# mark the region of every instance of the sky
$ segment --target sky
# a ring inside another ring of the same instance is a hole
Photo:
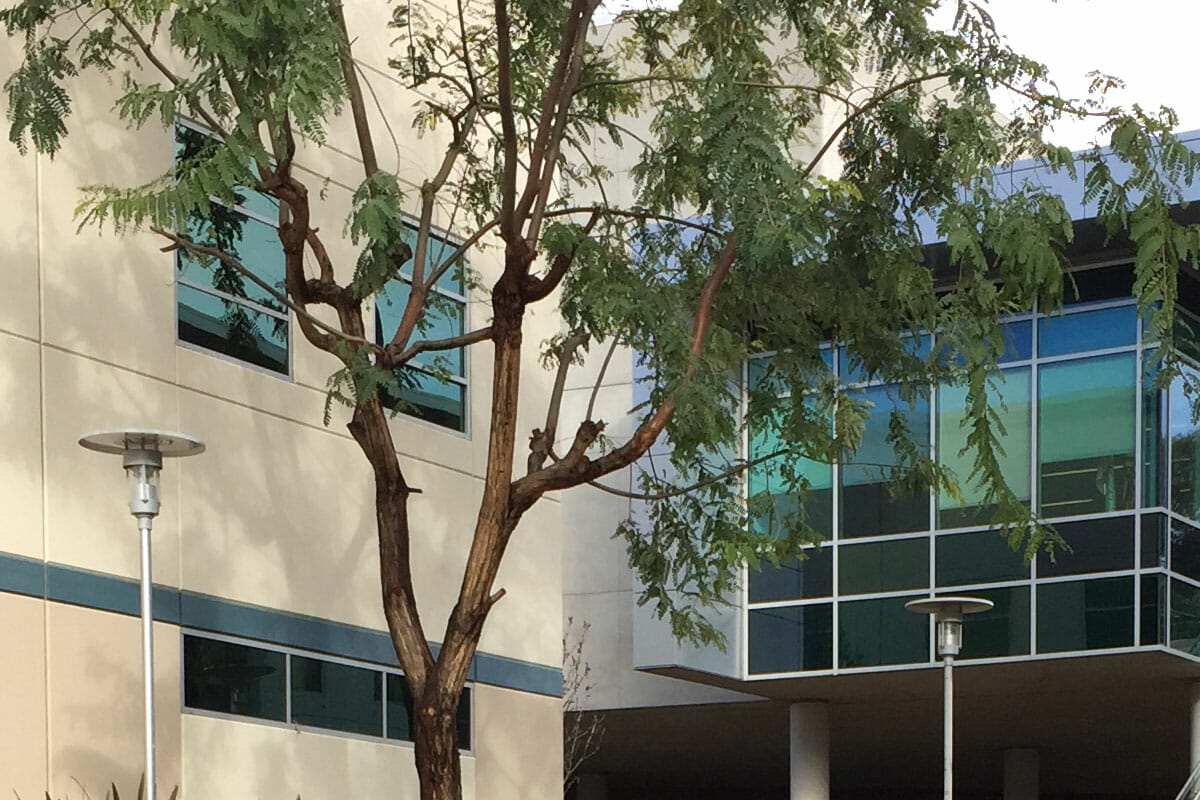
[[[1086,74],[1095,69],[1125,80],[1126,89],[1109,94],[1110,101],[1123,105],[1138,103],[1145,107],[1171,106],[1179,116],[1178,130],[1200,129],[1200,41],[1200,0],[992,0],[986,5],[999,31],[1017,51],[1045,63],[1064,95],[1083,97],[1090,82]],[[1088,145],[1096,138],[1095,121],[1064,121],[1055,126],[1051,139],[1076,150]]]
[[[1124,91],[1109,93],[1110,100],[1123,105],[1138,103],[1146,107],[1170,106],[1179,114],[1179,130],[1200,130],[1200,0],[991,0],[985,4],[1000,33],[1006,37],[1015,50],[1046,64],[1063,93],[1073,97],[1084,97],[1090,82],[1086,75],[1095,69],[1123,79],[1127,85]],[[1087,146],[1096,138],[1095,121],[1062,121],[1055,128],[1051,139],[1076,150]],[[620,7],[674,4],[678,0],[608,0],[597,16],[605,21]],[[954,18],[952,10],[944,25]]]

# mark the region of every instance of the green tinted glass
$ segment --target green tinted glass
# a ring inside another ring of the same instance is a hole
[[[1056,549],[1052,558],[1045,552],[1039,553],[1037,571],[1038,577],[1049,577],[1133,569],[1135,565],[1134,546],[1134,516],[1122,516],[1056,524],[1055,528],[1067,547]]]
[[[839,547],[839,592],[844,595],[873,593],[927,587],[929,583],[929,540],[925,537],[882,542],[844,544]]]
[[[994,603],[993,608],[983,612],[964,617],[963,645],[960,657],[965,659],[1029,654],[1030,644],[1030,590],[1028,586],[1020,586],[979,591],[971,590],[971,596],[990,600]]]
[[[832,466],[807,458],[775,457],[761,462],[751,468],[748,478],[748,492],[756,511],[754,524],[757,533],[783,536],[788,517],[798,514],[808,526],[827,537],[832,536]],[[761,424],[752,420],[750,426],[750,460],[762,459],[786,447],[775,423]],[[805,482],[808,488],[800,492],[792,491],[793,487],[802,486]]]
[[[1200,588],[1177,580],[1170,580],[1170,600],[1169,643],[1172,648],[1195,655],[1200,655]]]
[[[854,667],[923,662],[929,660],[929,621],[927,617],[907,610],[904,603],[912,597],[863,600],[839,603],[839,631],[838,662],[840,667]]]
[[[374,670],[300,656],[291,656],[292,722],[304,725],[382,737],[383,714],[381,681],[382,673]]]
[[[824,669],[832,667],[832,606],[828,604],[750,610],[748,616],[748,666],[751,674],[759,674]]]
[[[1180,369],[1184,374],[1174,380],[1170,386],[1168,433],[1170,445],[1170,507],[1177,513],[1195,520],[1200,520],[1200,464],[1197,446],[1200,441],[1200,425],[1194,422],[1191,402],[1184,390],[1185,380],[1200,381],[1200,372],[1185,366]]]
[[[1039,652],[1071,651],[1129,646],[1133,644],[1134,585],[1132,577],[1102,579],[1046,584],[1040,584],[1037,589],[1037,610],[1038,620],[1037,643]]]
[[[945,492],[939,493],[939,528],[948,528],[979,524],[988,521],[994,512],[994,505],[985,503],[984,491],[969,478],[974,468],[975,452],[966,443],[972,429],[963,427],[967,395],[965,387],[943,386],[938,390],[938,462],[951,468],[958,479],[963,499],[961,504]],[[997,453],[1002,473],[1009,487],[1019,499],[1028,501],[1030,497],[1031,415],[1031,374],[1028,368],[1006,370],[987,391],[988,404],[998,417],[993,423],[993,429],[999,440],[1002,453]]]
[[[286,686],[285,657],[283,653],[217,640],[185,635],[183,665],[184,703],[185,707],[285,722]]]
[[[994,581],[1023,579],[1030,577],[1030,568],[1024,564],[1022,552],[1013,549],[1002,534],[992,531],[937,536],[936,541],[936,583],[938,587],[973,584]]]
[[[1126,509],[1133,506],[1133,464],[1136,434],[1135,409],[1135,356],[1123,354],[1045,365],[1039,371],[1040,420],[1039,425],[1041,508],[1043,516],[1050,517]]]
[[[759,570],[750,569],[748,595],[750,602],[770,602],[823,597],[832,595],[832,573],[833,551],[832,545],[818,548],[805,548],[806,558],[782,560],[777,568],[764,560]]]

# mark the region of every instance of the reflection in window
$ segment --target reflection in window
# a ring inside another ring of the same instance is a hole
[[[403,675],[387,674],[387,738],[411,741],[415,738],[415,720],[413,699]],[[471,746],[471,727],[470,723],[471,705],[471,692],[469,688],[465,688],[459,702],[456,718],[456,743],[460,749],[469,750]]]
[[[1037,587],[1038,619],[1037,644],[1039,652],[1073,651],[1128,646],[1133,645],[1133,577],[1119,577],[1093,580],[1043,584]]]
[[[1142,432],[1143,507],[1165,506],[1167,494],[1167,470],[1162,467],[1168,451],[1167,410],[1167,393],[1158,390],[1155,384],[1158,368],[1158,359],[1154,348],[1143,353]]]
[[[842,545],[839,554],[839,590],[841,594],[864,594],[927,587],[929,578],[929,541],[927,537],[921,537],[885,542],[859,543]]]
[[[1148,514],[1141,517],[1141,548],[1140,565],[1144,568],[1167,568],[1167,547],[1167,516],[1163,514]]]
[[[764,560],[760,570],[749,570],[749,585],[748,594],[750,602],[772,602],[823,597],[832,595],[832,572],[833,550],[832,545],[818,548],[805,548],[805,559],[783,559],[777,568]]]
[[[938,536],[936,540],[936,585],[940,587],[1029,578],[1030,568],[1024,563],[1022,553],[1010,546],[1005,536],[994,531],[977,532]]]
[[[1200,465],[1197,461],[1197,443],[1200,439],[1200,424],[1194,423],[1191,403],[1184,391],[1184,376],[1174,378],[1170,388],[1168,433],[1170,444],[1170,488],[1171,510],[1192,519],[1200,520]],[[1200,379],[1200,373],[1190,367],[1185,367],[1180,370],[1193,381]]]
[[[1200,581],[1200,529],[1177,520],[1172,519],[1170,523],[1170,567],[1172,571]]]
[[[1037,571],[1038,577],[1050,577],[1132,569],[1134,565],[1134,517],[1131,515],[1055,524],[1055,529],[1067,546],[1054,549],[1053,559],[1045,552],[1039,553]]]
[[[924,662],[929,659],[929,623],[928,617],[909,612],[904,605],[911,597],[863,600],[839,603],[839,633],[838,662],[840,667],[855,667]]]
[[[1030,591],[1028,586],[972,591],[971,596],[991,600],[995,606],[986,611],[965,617],[961,658],[982,658],[1028,654],[1030,645]]]
[[[191,708],[279,721],[285,721],[285,654],[229,642],[184,635],[184,706]]]
[[[832,466],[806,458],[785,459],[778,456],[755,465],[749,472],[749,496],[769,510],[756,516],[754,522],[756,533],[783,536],[788,517],[798,515],[807,525],[827,538],[832,535]],[[750,456],[751,460],[763,458],[785,447],[776,425],[758,425],[751,423]],[[798,495],[790,490],[798,482],[788,478],[795,476],[807,482],[808,489]]]
[[[1170,647],[1195,655],[1200,655],[1200,588],[1177,580],[1170,580],[1170,619],[1169,623]]]
[[[204,263],[180,249],[176,251],[178,337],[181,341],[283,374],[289,373],[289,316],[287,308],[271,294],[230,265],[215,259]],[[277,200],[246,188],[234,192],[238,203],[231,207],[213,200],[204,212],[195,212],[179,222],[180,232],[200,244],[214,246],[233,257],[266,284],[281,293],[285,290],[284,254],[276,232]],[[195,157],[214,140],[198,130],[181,123],[176,125],[176,164]]]
[[[987,522],[995,511],[994,504],[984,504],[983,490],[969,479],[974,467],[975,449],[966,445],[971,429],[963,426],[966,406],[966,387],[942,386],[938,393],[938,461],[951,468],[959,481],[963,499],[961,507],[946,493],[940,493],[938,501],[938,524],[940,528],[962,527]],[[1030,493],[1031,410],[1031,377],[1029,368],[1007,370],[987,391],[988,404],[997,416],[992,426],[1003,452],[997,454],[1002,473],[1009,487],[1019,499],[1029,502]]]
[[[400,410],[409,415],[461,432],[466,430],[466,403],[465,348],[460,347],[441,351],[429,351],[419,354],[398,372]],[[412,341],[443,339],[463,334],[465,328],[466,303],[464,274],[465,265],[461,262],[441,275],[427,300],[424,318],[412,337]],[[390,281],[376,298],[375,309],[376,340],[382,345],[390,341],[398,328],[411,293],[411,277],[403,275]],[[455,252],[457,245],[431,232],[426,251],[425,271],[427,276]],[[416,250],[416,230],[409,229],[408,245]],[[397,398],[384,397],[385,404],[391,407],[397,406]]]
[[[292,721],[304,725],[382,737],[381,673],[373,670],[294,655],[291,660]]]
[[[893,498],[885,473],[886,467],[898,465],[898,458],[888,437],[894,411],[898,411],[906,426],[909,438],[918,448],[929,449],[929,404],[924,398],[918,398],[912,407],[897,398],[894,387],[871,387],[861,393],[873,406],[869,412],[861,445],[841,469],[842,537],[857,537],[928,529],[929,522],[929,502],[927,494],[905,495]]]
[[[1040,419],[1039,423],[1041,510],[1043,516],[1050,517],[1126,509],[1133,506],[1133,469],[1136,427],[1135,416],[1135,355],[1120,355],[1051,364],[1041,367],[1039,374]]]
[[[1166,640],[1166,577],[1161,574],[1143,574],[1140,579],[1140,627],[1140,645],[1164,644]]]
[[[1061,315],[1052,314],[1041,319],[1038,324],[1038,348],[1041,357],[1091,351],[1135,344],[1137,339],[1137,306],[1129,305]]]
[[[828,604],[810,605],[750,610],[748,617],[748,663],[750,674],[760,674],[832,668],[832,606]]]

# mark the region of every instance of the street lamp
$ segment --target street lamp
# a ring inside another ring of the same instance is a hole
[[[916,599],[904,604],[909,611],[931,615],[935,621],[938,653],[943,658],[943,704],[944,708],[943,753],[943,800],[951,800],[953,793],[953,689],[952,670],[954,657],[960,653],[963,639],[963,617],[967,614],[982,612],[992,608],[993,602],[986,599],[962,596],[947,596]]]
[[[141,559],[140,598],[142,631],[146,800],[156,800],[154,735],[154,722],[151,553],[150,535],[154,518],[160,511],[159,478],[163,457],[182,457],[202,453],[206,447],[201,441],[181,434],[149,430],[91,432],[79,440],[79,444],[87,449],[103,453],[122,455],[131,490],[129,512],[136,518],[140,535]]]

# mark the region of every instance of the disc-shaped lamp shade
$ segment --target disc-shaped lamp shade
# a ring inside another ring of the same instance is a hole
[[[146,522],[158,514],[160,508],[158,486],[163,457],[182,457],[204,453],[205,445],[197,439],[182,434],[162,431],[133,429],[135,430],[94,432],[83,437],[78,442],[84,448],[103,453],[123,456],[123,462],[130,484],[130,513]]]
[[[964,615],[986,611],[995,606],[992,601],[981,598],[965,596],[942,596],[944,597],[923,598],[910,601],[905,604],[906,609],[914,612],[932,615],[936,624],[938,652],[940,656],[956,656],[960,652],[962,644],[962,625]]]
[[[121,455],[131,450],[158,452],[165,457],[181,457],[201,454],[205,449],[204,443],[197,439],[178,433],[155,430],[146,430],[134,429],[122,431],[103,431],[87,434],[79,440],[79,444],[87,449],[104,453]]]

